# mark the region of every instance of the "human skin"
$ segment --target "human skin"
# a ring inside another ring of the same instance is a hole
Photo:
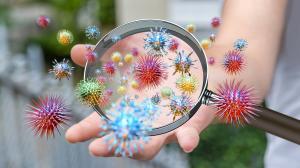
[[[287,0],[225,0],[222,15],[222,23],[220,27],[215,41],[211,48],[206,50],[206,55],[215,57],[216,63],[209,67],[209,89],[214,91],[218,84],[230,79],[241,80],[246,84],[254,88],[257,97],[261,102],[268,92],[270,87],[280,45],[281,36],[283,29]],[[177,142],[184,151],[188,153],[194,150],[197,146],[199,142],[201,132],[214,120],[216,111],[212,108],[203,105],[199,110],[186,124],[169,133],[152,137],[151,141],[144,145],[144,150],[134,154],[132,158],[140,160],[148,160],[153,158],[165,144]],[[93,139],[89,146],[90,153],[95,156],[110,157],[114,156],[113,152],[108,150],[103,138],[96,137],[100,130],[99,126],[101,123],[99,115],[95,112],[78,123],[69,128],[66,133],[66,139],[71,143],[76,143]],[[244,52],[246,59],[246,66],[241,73],[234,75],[230,75],[226,74],[222,66],[218,65],[222,61],[224,54],[233,47],[232,44],[237,38],[242,38],[247,40],[249,44],[248,48]],[[74,62],[80,65],[84,65],[85,60],[84,55],[85,50],[84,45],[75,45],[71,51],[71,56]],[[129,48],[125,43],[124,48]]]

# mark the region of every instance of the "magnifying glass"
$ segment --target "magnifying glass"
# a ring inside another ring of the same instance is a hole
[[[109,98],[101,103],[94,104],[93,107],[99,115],[108,120],[114,118],[110,111],[118,112],[120,105],[125,102],[129,103],[139,104],[139,107],[145,106],[150,102],[156,114],[146,117],[147,122],[151,122],[151,129],[147,130],[146,134],[152,136],[164,134],[176,129],[191,119],[202,105],[215,105],[216,100],[220,99],[220,96],[207,89],[208,83],[208,68],[205,53],[196,38],[190,33],[183,28],[175,24],[161,20],[137,20],[118,27],[114,29],[103,37],[97,44],[94,51],[99,56],[95,61],[86,63],[84,76],[84,80],[93,79],[99,79],[103,84],[104,92],[109,94]],[[250,119],[248,123],[249,124],[294,142],[300,144],[300,125],[298,120],[292,118],[260,106],[254,108],[257,115],[254,119]]]

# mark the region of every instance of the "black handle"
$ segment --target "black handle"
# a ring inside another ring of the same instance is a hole
[[[300,145],[300,120],[290,117],[281,113],[279,113],[270,109],[265,108],[260,106],[256,106],[256,113],[259,115],[253,119],[250,120],[249,125],[263,130],[272,134],[280,137]]]

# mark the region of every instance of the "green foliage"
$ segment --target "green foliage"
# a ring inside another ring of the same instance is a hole
[[[248,167],[258,168],[263,167],[263,157],[266,145],[266,139],[264,133],[254,128],[246,126],[246,127],[235,128],[230,126],[220,125],[212,125],[201,134],[201,140],[200,144],[195,151],[190,154],[190,163],[193,168],[250,168]]]

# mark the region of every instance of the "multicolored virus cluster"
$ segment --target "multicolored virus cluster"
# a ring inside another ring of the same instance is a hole
[[[182,94],[184,95],[176,96],[174,95],[170,97],[170,103],[169,107],[170,107],[171,114],[173,114],[173,120],[175,120],[177,116],[180,116],[188,114],[190,110],[193,106],[193,104],[190,97],[186,95]]]
[[[85,29],[85,33],[88,39],[98,39],[100,36],[100,31],[98,27],[94,25],[90,26],[89,26]]]
[[[193,67],[193,62],[196,62],[189,57],[194,53],[192,52],[191,52],[188,54],[185,53],[183,49],[182,51],[178,52],[176,57],[173,61],[173,65],[171,66],[175,66],[175,72],[172,74],[174,75],[178,72],[182,74],[182,75],[185,74],[189,74],[190,76],[190,69],[192,65]]]
[[[162,81],[167,78],[167,68],[163,63],[159,57],[149,56],[145,56],[143,57],[139,57],[134,68],[134,76],[135,80],[139,83],[140,86],[147,87],[155,87],[159,86]]]
[[[69,64],[69,60],[62,59],[64,60],[61,62],[57,62],[57,60],[54,60],[53,63],[53,68],[49,70],[49,72],[54,74],[56,78],[57,79],[61,80],[61,79],[65,78],[69,79],[71,77],[72,73],[73,69],[74,71],[74,67],[73,67]]]
[[[38,17],[36,21],[36,24],[41,28],[47,28],[50,23],[50,18],[44,15],[42,15]]]
[[[220,97],[216,102],[216,106],[218,109],[217,116],[221,119],[225,121],[226,123],[230,123],[236,125],[241,125],[245,123],[245,122],[248,123],[250,118],[254,118],[256,115],[254,111],[255,111],[255,98],[253,93],[253,89],[247,87],[242,85],[241,82],[242,81],[236,82],[234,80],[230,82],[226,82],[218,87],[217,92],[217,93]]]
[[[81,102],[87,105],[94,106],[98,105],[103,99],[103,97],[105,89],[105,85],[104,85],[100,83],[95,79],[85,79],[87,80],[83,80],[78,83],[75,91],[78,98]]]
[[[118,105],[114,104],[111,109],[108,113],[114,116],[112,120],[106,120],[106,124],[102,125],[101,127],[103,131],[99,135],[105,135],[105,141],[109,144],[108,150],[114,150],[114,155],[129,156],[133,156],[134,153],[138,152],[138,150],[143,149],[143,145],[139,142],[142,141],[146,143],[150,140],[147,134],[152,128],[150,124],[138,116],[142,113],[153,111],[157,109],[150,109],[142,103],[140,105],[133,100],[127,99],[123,99]]]
[[[58,42],[62,45],[68,45],[72,43],[74,39],[73,35],[69,30],[63,29],[65,30],[60,30],[57,34],[57,38]]]
[[[162,56],[166,55],[168,50],[170,41],[170,37],[169,33],[165,32],[168,30],[161,28],[156,28],[155,30],[151,29],[150,31],[151,32],[147,34],[147,38],[144,39],[145,43],[144,47],[148,54],[154,56]]]
[[[65,105],[63,100],[61,97],[57,96],[47,96],[43,98],[40,98],[36,101],[33,100],[33,105],[29,105],[27,110],[26,111],[26,115],[27,123],[38,136],[42,137],[46,136],[47,138],[52,136],[53,138],[55,134],[56,129],[60,134],[59,129],[59,128],[66,124],[70,120],[71,116],[69,107]]]

